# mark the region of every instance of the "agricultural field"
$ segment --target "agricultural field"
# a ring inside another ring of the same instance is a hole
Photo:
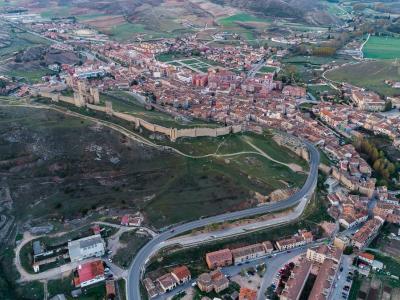
[[[372,59],[393,59],[400,58],[400,38],[375,36],[371,36],[367,43],[365,45],[363,49],[364,57]]]
[[[9,25],[5,25],[4,23],[0,22],[1,29],[0,33],[10,35],[7,38],[8,44],[0,48],[0,59],[4,60],[12,57],[16,53],[21,50],[25,50],[30,47],[37,46],[45,45],[49,45],[51,43],[47,40],[32,34],[11,28]]]
[[[261,155],[248,154],[220,157],[188,158],[168,152],[156,150],[130,141],[109,129],[81,119],[69,117],[51,111],[11,107],[1,108],[0,137],[0,151],[1,171],[8,174],[5,184],[10,189],[14,204],[13,212],[18,219],[37,218],[44,220],[51,218],[79,218],[96,209],[105,208],[128,208],[141,211],[145,216],[147,222],[157,228],[173,223],[192,220],[200,217],[241,209],[255,205],[254,192],[266,195],[275,190],[302,185],[306,177],[306,173],[293,171],[288,167],[275,163]],[[189,154],[202,151],[207,154],[218,152],[222,154],[242,149],[255,151],[239,134],[218,139],[205,138],[189,142],[185,138],[175,143],[165,142],[166,145],[172,145]],[[296,163],[301,166],[307,166],[305,162],[290,152],[274,143],[269,136],[248,136],[247,138],[272,157],[287,163]]]
[[[262,23],[269,23],[271,20],[267,18],[261,18],[245,13],[241,13],[231,16],[219,19],[218,22],[220,25],[228,27],[237,26],[237,23],[247,23],[251,22]]]
[[[392,80],[396,81],[399,80],[400,72],[400,65],[394,61],[390,60],[381,60],[379,61],[370,61],[346,65],[333,70],[326,73],[326,77],[329,79],[339,83],[346,82],[356,86],[366,88],[374,91],[386,96],[391,96],[400,95],[400,89],[395,89],[385,83],[384,80]]]

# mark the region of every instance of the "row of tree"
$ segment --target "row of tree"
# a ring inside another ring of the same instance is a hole
[[[373,143],[364,138],[360,138],[355,141],[355,148],[361,153],[366,154],[368,162],[372,165],[373,170],[383,178],[386,182],[390,180],[391,176],[395,174],[396,170],[396,165],[391,162],[385,157],[385,153],[377,148]]]

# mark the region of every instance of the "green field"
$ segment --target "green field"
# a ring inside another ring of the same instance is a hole
[[[111,33],[112,37],[118,41],[125,41],[131,39],[134,35],[138,33],[142,33],[146,32],[144,25],[140,24],[125,23],[120,25],[115,26],[111,29]]]
[[[256,22],[267,23],[271,21],[267,18],[261,18],[245,13],[240,13],[235,15],[224,18],[217,20],[220,25],[231,27],[229,26],[234,26],[238,25],[235,23],[240,22]]]
[[[366,44],[363,49],[364,57],[374,59],[393,59],[400,58],[400,38],[386,37],[375,36],[371,36]]]
[[[394,96],[400,94],[400,89],[395,89],[384,83],[385,80],[389,80],[398,81],[400,77],[400,66],[393,61],[389,60],[381,60],[379,61],[371,61],[347,65],[326,73],[327,78],[339,83],[346,82],[356,86],[366,88],[377,92],[386,96]]]

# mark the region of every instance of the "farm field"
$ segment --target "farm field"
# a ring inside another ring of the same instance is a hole
[[[15,53],[21,50],[24,50],[30,47],[44,45],[49,45],[50,43],[49,41],[37,36],[25,32],[17,31],[12,32],[11,28],[7,25],[0,22],[0,27],[1,25],[3,30],[9,33],[11,43],[4,47],[0,48],[0,59],[6,59],[12,57]]]
[[[400,89],[395,89],[384,83],[384,80],[391,80],[398,81],[400,74],[400,67],[394,61],[388,60],[382,60],[380,61],[369,61],[355,64],[351,64],[338,68],[326,73],[328,79],[338,82],[346,82],[359,87],[367,88],[386,96],[394,96],[400,94]]]
[[[364,57],[374,59],[393,59],[400,58],[400,38],[387,37],[371,36],[366,44],[363,49]]]
[[[1,108],[0,137],[0,160],[2,164],[1,171],[10,174],[4,183],[9,188],[14,201],[14,213],[18,219],[37,218],[44,220],[51,218],[79,218],[98,208],[127,208],[142,211],[148,223],[158,229],[173,223],[192,220],[200,217],[241,209],[255,205],[254,191],[266,195],[276,189],[300,186],[305,180],[307,174],[295,172],[288,168],[256,154],[247,154],[223,157],[188,158],[168,152],[162,152],[131,141],[109,129],[81,119],[69,117],[50,111],[13,107]],[[209,154],[215,152],[219,148],[218,153],[231,153],[240,149],[254,150],[237,135],[217,139],[196,139],[192,145],[186,138],[175,143],[165,142],[189,153],[199,151]],[[268,136],[255,136],[247,136],[256,145],[275,158],[288,162],[298,161],[300,165],[305,163],[289,151],[276,145]]]
[[[267,18],[262,18],[256,17],[252,15],[244,13],[240,13],[232,16],[227,17],[219,19],[218,22],[220,25],[229,27],[230,26],[236,26],[238,21],[239,22],[245,23],[248,22],[256,22],[267,23],[271,21]]]

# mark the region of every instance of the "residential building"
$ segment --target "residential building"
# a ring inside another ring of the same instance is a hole
[[[360,228],[358,232],[355,233],[352,239],[352,243],[356,248],[361,249],[368,245],[376,236],[380,228],[384,222],[384,219],[376,215],[373,219],[369,220]]]
[[[200,275],[199,276],[197,280],[197,284],[200,290],[207,293],[212,291],[213,290],[218,293],[224,290],[224,289],[228,288],[229,284],[229,281],[219,269],[212,271],[209,273],[204,273]]]
[[[79,261],[87,258],[94,257],[99,257],[105,255],[105,243],[99,234],[91,236],[68,242],[68,250],[71,262]]]
[[[231,250],[234,262],[235,265],[239,264],[262,257],[272,252],[273,249],[270,248],[266,249],[266,247],[261,243],[259,243]]]
[[[75,286],[78,287],[85,287],[105,280],[104,271],[104,266],[102,261],[101,260],[97,260],[97,261],[86,263],[78,266],[77,271],[77,275],[78,275],[74,280]]]
[[[174,276],[170,273],[168,273],[164,275],[156,279],[156,280],[159,284],[161,288],[164,293],[167,292],[171,291],[177,286],[178,282]]]
[[[240,290],[239,295],[239,300],[256,300],[257,298],[257,291],[247,288],[243,288],[243,286]]]
[[[215,269],[219,267],[223,267],[231,265],[233,260],[231,251],[228,249],[223,249],[218,251],[212,252],[206,254],[206,262],[208,266],[209,269]]]
[[[312,264],[309,260],[305,259],[303,256],[295,266],[291,273],[290,277],[286,283],[285,287],[280,296],[280,300],[298,300],[301,294],[311,270]]]
[[[171,273],[174,277],[179,285],[183,284],[191,280],[191,274],[189,270],[186,266],[180,266],[172,269]]]
[[[323,263],[319,266],[318,273],[310,293],[308,299],[313,300],[325,300],[329,299],[339,268],[339,264],[335,260],[329,259],[325,259]]]

